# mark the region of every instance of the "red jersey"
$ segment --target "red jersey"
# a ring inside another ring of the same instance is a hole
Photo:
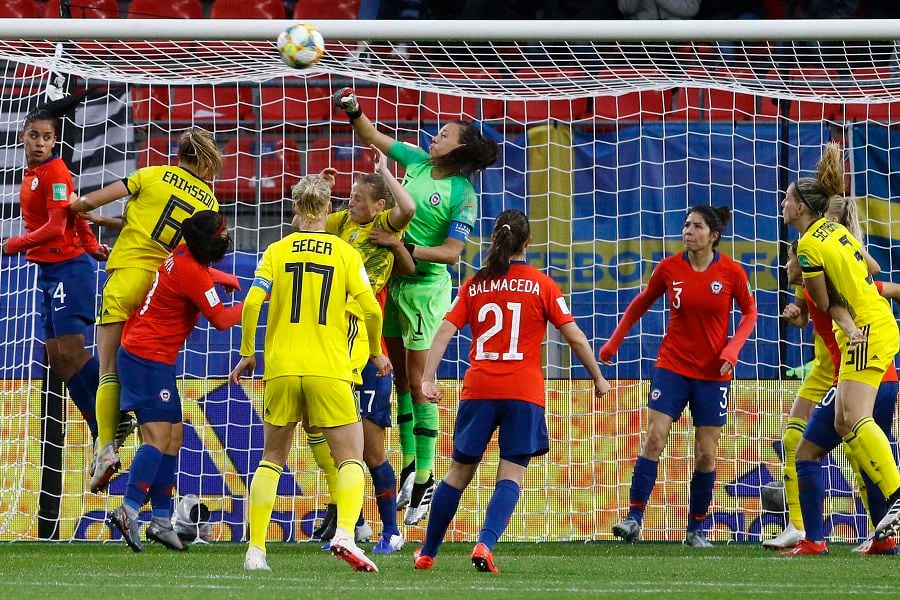
[[[556,283],[533,267],[524,263],[515,262],[510,265],[508,273],[501,278],[476,281],[471,277],[464,282],[455,301],[445,318],[459,329],[468,323],[472,328],[473,341],[469,355],[470,366],[464,376],[461,400],[484,399],[510,399],[521,400],[544,406],[545,394],[541,346],[549,322],[558,328],[574,320]]]
[[[26,168],[20,188],[21,213],[27,235],[10,238],[7,242],[10,254],[26,251],[26,259],[35,262],[56,263],[71,259],[99,246],[97,241],[87,222],[76,217],[69,209],[69,197],[74,188],[71,176],[63,160],[56,155],[32,168]]]
[[[123,330],[122,345],[128,352],[142,358],[174,365],[179,351],[197,322],[200,313],[210,319],[225,309],[215,289],[213,278],[208,267],[199,264],[188,251],[186,244],[182,244],[171,253],[157,271],[155,280],[141,309],[129,318]]]
[[[669,320],[656,365],[689,378],[710,381],[726,381],[732,378],[731,372],[722,377],[720,371],[724,360],[735,366],[740,350],[755,326],[757,311],[746,274],[740,266],[726,255],[716,252],[710,265],[702,272],[695,271],[689,261],[687,251],[663,259],[654,270],[646,288],[633,300],[609,341],[601,350],[601,358],[608,360],[617,350],[628,331],[659,297],[667,292],[669,300]],[[731,312],[736,301],[743,317],[732,339],[728,340]]]
[[[807,305],[808,313],[816,334],[818,334],[828,349],[835,372],[833,385],[837,385],[842,353],[834,333],[834,325],[831,316],[817,308],[804,286],[803,295]],[[898,381],[898,374],[895,366],[892,362],[885,372],[882,382],[891,382]],[[883,290],[883,283],[876,280],[875,284],[880,294]]]

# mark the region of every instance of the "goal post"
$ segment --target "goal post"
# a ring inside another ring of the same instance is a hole
[[[136,167],[173,161],[178,133],[192,124],[212,130],[227,159],[213,188],[235,232],[236,250],[222,265],[248,285],[262,249],[287,231],[287,191],[300,175],[333,165],[339,172],[334,196],[346,199],[354,176],[371,169],[372,159],[330,100],[336,89],[352,84],[372,121],[395,138],[424,146],[442,123],[459,118],[473,121],[502,147],[498,163],[476,178],[480,217],[460,265],[451,269],[456,285],[479,266],[496,214],[507,208],[523,208],[531,219],[534,237],[527,259],[558,281],[595,349],[606,340],[659,259],[679,249],[685,209],[694,204],[728,205],[734,213],[720,248],[744,266],[760,308],[759,323],[740,356],[718,462],[718,481],[708,523],[712,540],[754,541],[779,529],[783,516],[760,510],[759,486],[781,478],[781,430],[799,382],[788,373],[811,358],[812,332],[788,329],[778,317],[791,294],[780,267],[791,233],[781,224],[779,203],[789,181],[812,172],[823,145],[833,138],[846,147],[848,189],[857,197],[869,249],[890,280],[900,259],[900,232],[895,231],[896,160],[900,159],[900,80],[894,39],[900,39],[900,22],[885,21],[807,21],[491,22],[313,21],[327,40],[326,56],[311,69],[299,71],[280,63],[273,40],[291,21],[68,20],[19,19],[0,24],[0,238],[21,232],[17,194],[24,161],[17,136],[25,113],[42,101],[48,84],[61,72],[90,93],[66,126],[76,133],[65,138],[76,186],[82,193],[119,179]],[[650,371],[665,329],[666,311],[659,301],[627,337],[614,367],[602,367],[615,389],[600,402],[593,401],[586,375],[554,332],[545,341],[550,452],[529,467],[509,540],[611,540],[610,528],[627,507],[631,471],[643,439]],[[257,377],[233,388],[226,381],[240,337],[238,329],[220,333],[203,323],[189,338],[177,364],[185,413],[185,445],[179,460],[178,494],[197,494],[211,509],[215,540],[243,540],[249,480],[261,454],[261,382]],[[19,257],[3,257],[0,263],[0,324],[4,329],[0,398],[0,539],[37,539],[41,483],[41,355],[34,268]],[[85,488],[91,438],[72,404],[67,403],[57,530],[60,539],[108,540],[104,517],[124,492],[124,478],[114,479],[109,497],[89,494]],[[685,523],[694,444],[688,416],[674,427],[647,514],[644,539],[681,540]],[[293,541],[306,539],[327,492],[299,433],[278,491],[272,536]],[[840,450],[827,461],[827,534],[836,541],[855,540],[868,529],[852,476]],[[470,341],[464,337],[448,351],[439,373],[445,390],[435,470],[440,477],[449,464],[453,418]],[[498,453],[492,445],[449,533],[454,541],[474,538],[488,502]],[[397,435],[391,431],[389,456],[397,457]],[[377,522],[374,502],[366,501],[366,517]],[[135,449],[131,440],[122,453],[127,466]],[[407,537],[422,538],[423,529],[408,527]]]

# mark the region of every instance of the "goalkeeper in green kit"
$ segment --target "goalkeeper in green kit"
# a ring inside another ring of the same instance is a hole
[[[397,508],[407,507],[403,522],[411,526],[422,520],[428,512],[435,484],[432,470],[439,427],[437,405],[429,402],[422,392],[422,379],[426,357],[435,334],[450,305],[452,284],[446,265],[457,264],[478,216],[478,199],[470,178],[496,161],[498,157],[498,143],[487,138],[472,124],[464,121],[455,121],[445,124],[434,137],[427,152],[380,133],[362,111],[352,88],[343,88],[335,93],[336,106],[345,112],[355,132],[364,144],[373,145],[406,169],[403,184],[416,203],[416,214],[410,223],[404,243],[416,264],[416,271],[410,275],[391,277],[385,310],[383,332],[394,368],[397,397],[397,421],[400,433],[402,461]]]

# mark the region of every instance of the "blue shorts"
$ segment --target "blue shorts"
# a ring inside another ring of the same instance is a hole
[[[459,463],[472,464],[480,462],[494,431],[499,428],[498,442],[501,458],[526,467],[531,457],[543,455],[549,451],[549,438],[544,416],[545,412],[544,408],[536,404],[520,400],[464,400],[459,403],[455,424],[452,459]]]
[[[79,334],[86,335],[86,329],[95,321],[96,299],[96,272],[93,259],[84,254],[69,260],[58,263],[39,263],[38,285],[41,291],[41,312],[44,339],[53,339],[65,335]]]
[[[677,422],[687,405],[689,406],[694,426],[724,426],[727,420],[728,398],[731,381],[708,381],[688,378],[663,368],[654,368],[648,405],[650,409],[666,414]]]
[[[133,411],[140,424],[155,422],[182,423],[181,401],[176,383],[175,366],[138,357],[120,347],[117,356],[118,377],[121,385],[120,400],[120,410],[125,411]]]
[[[836,388],[832,387],[822,400],[816,405],[803,433],[803,438],[824,449],[826,453],[832,450],[842,443],[842,439],[835,429],[835,406]],[[873,409],[873,418],[878,425],[890,439],[898,393],[898,382],[882,382],[878,389]]]
[[[391,408],[392,376],[378,377],[376,368],[370,360],[366,365],[361,374],[363,383],[354,390],[359,405],[361,418],[366,419],[383,428],[391,427]]]

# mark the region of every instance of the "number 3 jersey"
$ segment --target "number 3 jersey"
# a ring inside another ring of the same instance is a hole
[[[131,195],[126,204],[123,219],[123,228],[115,244],[106,266],[107,271],[126,267],[155,271],[163,261],[181,242],[181,223],[195,212],[202,210],[219,210],[219,205],[208,184],[196,175],[181,167],[173,166],[153,166],[139,169],[123,180]]]
[[[512,262],[507,274],[500,278],[476,280],[473,276],[464,282],[445,319],[460,329],[467,324],[471,326],[473,340],[469,357],[470,365],[464,377],[461,400],[486,399],[510,399],[521,400],[544,406],[545,396],[541,346],[548,322],[558,328],[574,320],[559,288],[553,280],[533,267],[522,262]]]
[[[756,313],[755,301],[750,291],[747,275],[739,265],[726,255],[716,252],[710,265],[702,272],[695,271],[690,264],[687,253],[683,252],[663,259],[654,270],[647,287],[642,294],[647,304],[641,314],[659,297],[667,292],[669,300],[669,318],[668,327],[660,348],[657,366],[690,378],[711,381],[731,380],[731,373],[723,376],[719,373],[724,359],[735,365],[740,350],[755,325]],[[745,318],[732,340],[728,340],[732,310],[735,301]],[[619,327],[625,326],[629,318],[624,318]]]

